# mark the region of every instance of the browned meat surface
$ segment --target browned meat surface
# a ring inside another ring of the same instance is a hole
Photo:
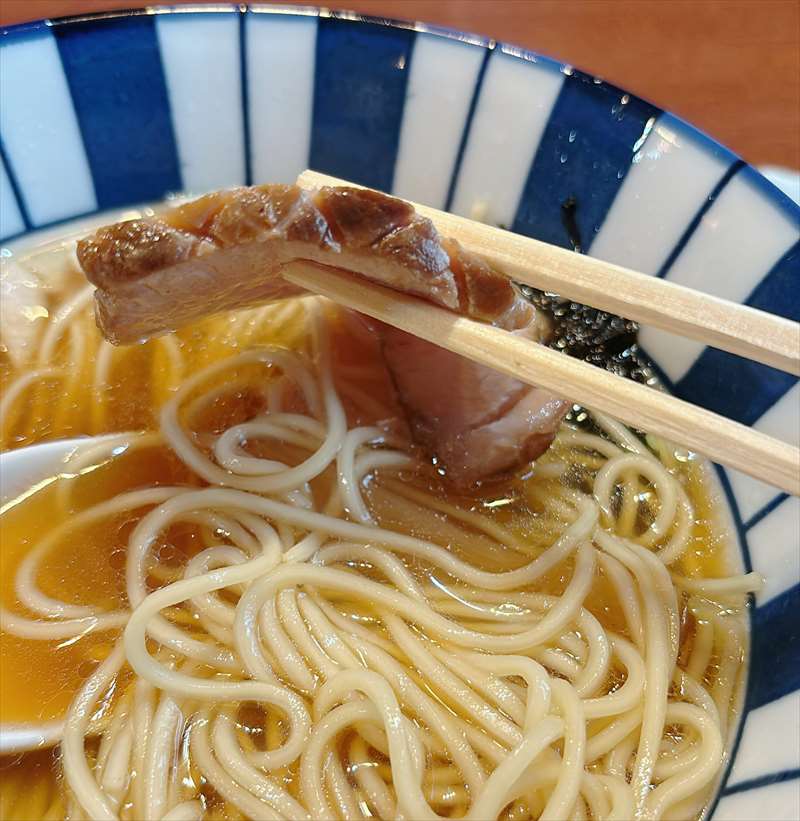
[[[294,259],[310,260],[356,272],[384,285],[424,297],[440,305],[513,329],[530,323],[534,310],[519,297],[510,282],[453,242],[441,238],[429,220],[421,218],[404,201],[364,189],[326,188],[310,193],[293,186],[267,185],[214,193],[160,215],[101,228],[93,237],[78,243],[78,257],[89,280],[99,288],[96,295],[98,321],[106,337],[123,345],[169,330],[210,314],[285,297],[298,291],[280,278],[280,268]]]
[[[105,227],[78,245],[78,258],[89,280],[97,286],[96,310],[99,327],[111,342],[126,344],[175,328],[210,314],[298,295],[299,290],[279,275],[284,265],[300,258],[347,270],[403,292],[413,294],[460,313],[540,341],[547,328],[507,278],[451,240],[440,237],[431,222],[417,215],[408,203],[373,191],[351,188],[324,188],[310,193],[295,186],[267,185],[214,193],[151,218],[135,220]],[[381,325],[385,359],[417,439],[436,455],[456,483],[467,484],[511,469],[538,456],[549,445],[568,406],[566,402],[402,332]]]
[[[399,330],[386,326],[382,330],[384,356],[404,407],[415,439],[438,458],[450,477],[459,485],[468,486],[479,480],[507,472],[537,457],[549,447],[569,404],[543,390],[531,387],[512,378]],[[535,338],[540,329],[533,327],[514,332]]]

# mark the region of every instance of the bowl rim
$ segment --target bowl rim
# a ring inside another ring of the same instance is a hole
[[[0,26],[0,46],[13,40],[20,41],[41,34],[43,30],[76,24],[83,24],[121,18],[148,17],[171,15],[240,15],[243,19],[247,14],[308,17],[369,24],[433,35],[505,54],[530,62],[548,65],[565,73],[576,72],[591,78],[596,84],[609,89],[617,90],[633,99],[647,103],[667,115],[693,136],[699,136],[710,151],[724,152],[752,172],[751,181],[777,206],[794,215],[800,215],[800,205],[762,174],[760,170],[714,137],[688,120],[646,97],[628,91],[578,66],[541,52],[476,33],[438,24],[431,24],[420,21],[367,14],[340,8],[310,5],[288,5],[256,3],[200,3],[188,2],[180,4],[156,4],[137,7],[92,11],[79,14],[37,19],[8,25]],[[38,229],[29,229],[2,241],[7,242]],[[57,225],[57,221],[41,227],[46,228]]]
[[[344,9],[309,5],[269,5],[257,3],[188,3],[178,5],[160,4],[140,7],[93,11],[79,14],[32,20],[0,27],[0,45],[35,37],[48,29],[66,26],[145,16],[150,17],[170,15],[239,15],[243,21],[248,14],[336,19],[345,22],[364,23],[436,36],[508,55],[531,63],[544,65],[568,74],[574,71],[592,79],[596,84],[649,104],[672,119],[692,136],[699,137],[708,151],[725,153],[747,173],[748,179],[771,203],[796,219],[800,219],[800,206],[752,165],[715,138],[689,121],[645,97],[632,93],[585,70],[546,54],[472,32],[466,32],[452,27],[412,20],[367,14]],[[724,795],[740,746],[749,709],[747,698],[753,679],[751,640],[747,659],[742,703],[728,757],[719,775],[714,795],[702,814],[702,819],[711,819]],[[736,540],[745,572],[753,570],[745,523],[742,518],[734,491],[724,470],[709,461],[723,496],[727,515],[733,525],[731,537]],[[80,219],[82,215],[74,215],[34,228],[27,228],[15,235],[2,239],[2,244],[24,240],[25,236]],[[658,377],[670,392],[674,392],[674,383],[652,358],[648,356]],[[747,609],[748,635],[753,636],[753,598],[750,594],[751,605]],[[771,779],[764,782],[764,786],[780,782],[779,773],[773,773]]]

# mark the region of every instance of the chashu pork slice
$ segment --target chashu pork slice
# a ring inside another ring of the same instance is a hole
[[[407,415],[414,437],[444,468],[448,476],[459,486],[466,487],[491,477],[500,476],[534,460],[550,446],[561,420],[569,408],[569,403],[540,388],[535,388],[398,329],[384,325],[382,332],[384,357]],[[524,328],[513,332],[531,337],[530,329]]]
[[[482,259],[465,251],[456,241],[441,237],[430,221],[419,216],[407,202],[373,191],[346,187],[327,187],[311,192],[287,185],[267,185],[216,192],[155,216],[106,226],[78,244],[78,258],[88,279],[96,286],[96,319],[107,340],[128,345],[212,314],[298,295],[302,291],[281,277],[281,268],[294,260],[307,260],[338,268],[538,341],[545,340],[548,326],[505,276],[491,269]],[[569,403],[398,330],[380,325],[384,356],[416,439],[438,458],[453,481],[463,486],[503,473],[535,458],[549,446]]]

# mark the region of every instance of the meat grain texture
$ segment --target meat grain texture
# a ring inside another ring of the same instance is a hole
[[[331,186],[310,193],[295,186],[266,185],[216,192],[153,217],[113,224],[78,243],[78,258],[88,279],[96,286],[96,314],[99,327],[110,342],[126,345],[182,326],[205,316],[300,295],[302,291],[281,277],[282,268],[300,259],[340,269],[536,341],[546,340],[549,324],[507,279],[479,257],[465,251],[455,240],[441,237],[430,221],[419,216],[407,202],[370,190]],[[549,446],[570,403],[391,327],[379,325],[385,361],[416,439],[438,460],[451,480],[462,487],[507,472],[536,458]]]

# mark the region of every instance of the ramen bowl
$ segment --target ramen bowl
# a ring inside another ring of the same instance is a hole
[[[800,208],[725,148],[666,111],[569,66],[511,45],[452,31],[311,9],[214,6],[113,13],[32,23],[3,30],[0,44],[0,238],[5,246],[36,241],[31,232],[59,233],[61,224],[98,214],[182,194],[258,182],[289,182],[308,167],[480,220],[779,315],[800,321]],[[721,785],[706,817],[792,819],[800,817],[800,501],[734,471],[716,467],[744,569],[762,572],[767,583],[752,601],[749,673],[744,709]],[[800,390],[796,377],[645,327],[638,338],[665,386],[682,398],[797,445]]]

